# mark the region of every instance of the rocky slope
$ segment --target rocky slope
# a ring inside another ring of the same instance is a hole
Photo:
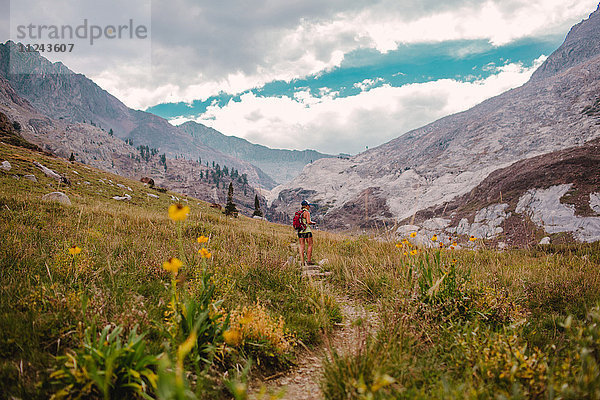
[[[276,188],[269,197],[273,208],[284,215],[290,215],[302,198],[306,197],[320,206],[314,212],[326,227],[345,228],[391,224],[412,216],[421,210],[448,202],[469,192],[495,170],[506,167],[517,161],[574,146],[579,146],[600,136],[600,126],[594,110],[600,98],[600,55],[598,51],[600,36],[595,34],[600,24],[600,10],[598,10],[572,30],[561,47],[540,68],[541,72],[524,85],[482,103],[467,111],[446,117],[421,128],[409,132],[383,145],[348,159],[322,159],[306,167],[300,176],[290,183]],[[569,54],[568,60],[555,55],[563,53]]]
[[[517,245],[536,244],[547,232],[554,239],[564,239],[564,235],[573,236],[582,241],[600,241],[600,139],[595,139],[583,145],[519,161],[510,166],[495,171],[468,193],[449,202],[417,212],[413,218],[402,221],[398,231],[402,233],[422,230],[425,235],[442,232],[448,235],[464,235],[496,240],[507,245]]]
[[[0,45],[0,76],[7,80],[19,96],[25,99],[42,114],[57,120],[64,120],[74,123],[86,123],[108,131],[112,129],[117,138],[132,140],[135,145],[145,145],[157,149],[171,158],[184,157],[194,161],[200,158],[207,161],[214,161],[222,165],[227,165],[247,174],[250,183],[270,189],[276,184],[269,176],[256,167],[249,163],[222,153],[192,138],[160,117],[146,112],[131,109],[83,75],[75,73],[59,62],[52,63],[36,52],[20,52],[14,42],[9,41]],[[26,71],[30,73],[12,73],[11,71]]]
[[[163,164],[159,153],[144,159],[138,149],[119,138],[112,136],[98,127],[87,124],[70,122],[66,119],[56,120],[40,113],[26,100],[20,97],[7,81],[0,76],[0,141],[11,144],[42,149],[63,158],[69,158],[72,153],[75,160],[119,175],[135,179],[146,177],[152,178],[158,186],[177,191],[210,202],[225,204],[228,184],[231,180],[234,184],[234,200],[240,211],[249,216],[254,210],[254,197],[257,193],[265,208],[266,202],[256,190],[241,179],[222,174],[216,179],[216,169],[183,158],[175,159],[167,158]],[[15,132],[14,123],[19,127],[19,132]],[[123,187],[123,194],[127,194],[127,189]],[[28,140],[36,145],[27,145]]]
[[[279,184],[288,182],[297,176],[304,166],[317,160],[323,158],[334,157],[314,150],[305,150],[301,151],[295,150],[272,149],[265,146],[251,143],[244,139],[231,136],[227,136],[213,129],[198,123],[190,121],[179,126],[179,128],[186,132],[196,139],[207,145],[224,153],[248,162],[258,167],[272,178]]]

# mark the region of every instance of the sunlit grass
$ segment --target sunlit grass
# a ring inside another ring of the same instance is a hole
[[[187,398],[195,393],[214,398],[245,397],[247,375],[265,376],[293,365],[297,348],[319,346],[343,318],[336,296],[342,294],[379,311],[377,329],[351,352],[333,351],[326,362],[321,386],[327,398],[489,398],[497,395],[536,398],[594,398],[598,377],[597,311],[589,313],[600,299],[600,244],[551,246],[501,252],[488,249],[480,238],[446,238],[441,232],[422,240],[415,231],[400,239],[387,234],[346,236],[316,231],[314,257],[331,276],[324,282],[305,279],[297,262],[297,240],[291,227],[243,217],[230,218],[191,197],[173,201],[170,193],[158,193],[140,183],[70,163],[0,144],[0,160],[9,159],[14,169],[0,175],[0,235],[0,375],[0,383],[8,397],[45,398],[59,390],[48,374],[63,367],[55,356],[84,356],[83,343],[105,346],[94,338],[105,326],[118,327],[124,341],[136,330],[144,337],[145,351],[161,360],[149,364],[148,394],[170,393],[173,398]],[[63,186],[42,175],[32,163],[33,159],[69,177],[72,186]],[[74,204],[67,206],[39,201],[43,194],[57,190],[67,193]],[[117,184],[131,187],[131,201],[119,202],[110,198],[125,193]],[[12,174],[35,173],[39,183],[13,178]],[[202,325],[210,335],[200,335]],[[118,342],[116,335],[107,346]]]

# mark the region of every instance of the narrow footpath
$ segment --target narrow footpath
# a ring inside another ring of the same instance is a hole
[[[250,399],[260,399],[258,394],[261,384],[267,387],[267,393],[274,395],[278,393],[284,393],[282,399],[305,400],[322,399],[319,383],[322,374],[323,360],[329,353],[330,349],[334,349],[340,354],[346,354],[353,353],[363,345],[369,332],[373,330],[377,321],[376,314],[368,311],[362,306],[347,297],[335,295],[336,300],[340,306],[343,316],[343,321],[325,341],[317,348],[310,350],[305,350],[298,355],[297,364],[294,368],[284,374],[274,376],[262,382],[255,382]],[[315,282],[316,285],[323,282]],[[265,395],[266,399],[271,398]]]

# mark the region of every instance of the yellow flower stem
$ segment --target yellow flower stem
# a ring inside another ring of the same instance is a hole
[[[178,241],[181,258],[183,262],[183,266],[188,265],[187,262],[186,255],[184,250],[183,243],[182,231],[181,222],[176,222],[177,227]]]

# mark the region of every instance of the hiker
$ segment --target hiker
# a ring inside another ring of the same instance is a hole
[[[307,258],[307,265],[315,265],[312,261],[312,254],[313,242],[312,231],[310,225],[316,224],[310,218],[310,206],[312,205],[305,200],[301,201],[300,220],[300,224],[301,228],[298,230],[298,234],[300,249],[301,264],[304,264],[304,251],[306,246]]]

